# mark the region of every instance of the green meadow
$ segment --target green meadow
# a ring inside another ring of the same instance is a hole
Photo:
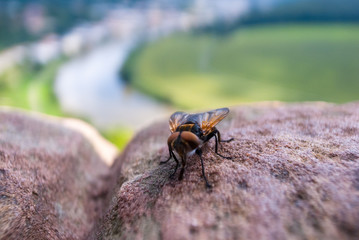
[[[12,67],[0,75],[0,105],[3,105],[21,108],[58,116],[63,116],[63,114],[58,103],[55,95],[53,91],[53,87],[55,75],[60,64],[64,62],[64,60],[56,60],[44,66],[35,65],[30,63],[26,63]]]
[[[225,106],[256,101],[325,101],[341,103],[359,99],[359,25],[326,25],[279,25],[245,28],[240,29],[228,35],[221,37],[217,35],[192,33],[174,35],[146,45],[133,53],[123,70],[132,85],[150,95],[181,108],[193,109]]]

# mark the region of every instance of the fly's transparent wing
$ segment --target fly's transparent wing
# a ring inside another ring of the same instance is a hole
[[[176,131],[177,127],[183,124],[187,122],[188,115],[189,116],[191,115],[183,112],[176,112],[172,114],[169,120],[169,124],[170,130],[172,133]]]
[[[227,108],[219,108],[221,109],[217,109],[203,113],[201,114],[200,125],[202,130],[204,134],[205,135],[209,134],[217,124],[221,121],[228,115],[229,111],[229,109]]]
[[[204,135],[206,135],[210,133],[215,126],[227,116],[229,112],[229,108],[219,108],[221,109],[217,109],[206,112],[194,114],[190,114],[182,112],[176,112],[172,114],[169,121],[170,129],[172,133],[176,131],[177,127],[183,124],[190,123],[198,123],[202,130]]]

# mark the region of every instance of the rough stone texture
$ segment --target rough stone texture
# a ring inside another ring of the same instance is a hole
[[[268,103],[231,108],[232,113],[219,127],[224,138],[233,137],[237,140],[222,145],[220,152],[232,156],[232,160],[222,159],[213,153],[214,143],[212,139],[204,148],[204,158],[208,179],[214,186],[212,190],[207,190],[201,175],[200,160],[194,155],[188,161],[183,180],[169,179],[175,165],[174,161],[165,165],[159,165],[160,161],[168,157],[166,142],[169,133],[167,121],[153,125],[139,133],[116,161],[112,169],[112,194],[108,201],[108,211],[94,231],[93,238],[102,239],[359,239],[359,102],[339,106],[321,103],[295,104]]]
[[[108,172],[108,167],[95,152],[92,145],[80,134],[48,119],[9,110],[0,110],[0,239],[84,239],[92,228],[101,210],[106,189],[103,185],[102,179]]]

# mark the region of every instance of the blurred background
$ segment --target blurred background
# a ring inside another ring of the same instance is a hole
[[[0,0],[0,105],[17,107],[53,115],[80,118],[94,125],[103,135],[122,149],[135,131],[155,120],[178,110],[203,110],[260,101],[324,101],[340,103],[359,100],[359,1],[353,0],[136,0]]]

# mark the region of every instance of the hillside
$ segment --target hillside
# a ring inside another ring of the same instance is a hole
[[[185,108],[214,107],[247,102],[275,100],[284,101],[327,101],[341,103],[358,99],[357,89],[359,89],[359,70],[357,66],[359,59],[359,27],[355,25],[275,25],[264,27],[241,29],[223,38],[208,34],[183,34],[170,37],[144,46],[132,55],[122,72],[134,86],[151,95],[161,100],[170,102],[179,107]]]

